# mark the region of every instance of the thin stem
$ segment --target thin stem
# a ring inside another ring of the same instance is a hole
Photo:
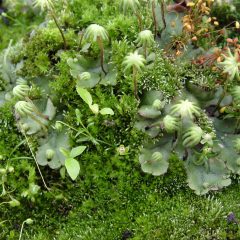
[[[1,15],[4,17],[5,17],[14,22],[17,24],[19,24],[19,26],[24,26],[24,24],[18,20],[13,18],[14,17],[9,16],[8,14],[4,12],[5,13]]]
[[[142,23],[142,19],[141,15],[137,12],[135,12],[136,17],[137,17],[140,31],[144,30],[143,29]]]
[[[84,125],[81,121],[79,122],[85,132],[86,133],[82,132],[81,134],[85,136],[87,136],[91,138],[95,139]],[[69,125],[61,121],[57,121],[57,122],[62,124],[66,126],[70,129],[75,130],[73,131],[79,132],[79,130],[75,129],[77,128],[72,127]],[[78,135],[77,133],[76,137]]]
[[[107,73],[104,68],[104,50],[102,38],[99,36],[98,35],[97,40],[101,53],[99,54],[101,54],[100,58],[101,62],[101,66],[102,70],[106,76]]]
[[[146,60],[147,58],[147,45],[145,43],[143,47],[144,49],[144,54]]]
[[[229,79],[227,79],[227,81],[225,83],[223,91],[219,99],[215,108],[213,112],[214,113],[217,111],[220,106],[221,103],[225,96],[227,92],[228,83]]]
[[[33,114],[29,114],[29,118],[30,117],[42,127],[45,133],[47,133],[47,129],[45,125],[38,119],[37,120],[37,116],[36,118]]]
[[[19,240],[21,240],[23,229],[25,222],[25,220],[22,224],[20,232]]]
[[[137,79],[137,69],[134,65],[133,67],[133,74],[134,88],[134,95],[137,100],[139,100],[138,94]]]
[[[2,202],[1,201],[0,206],[4,204],[8,204],[10,202]]]
[[[155,0],[153,0],[152,3],[152,10],[154,25],[154,35],[156,39],[157,36],[157,19],[155,9],[156,7]]]
[[[15,160],[26,159],[32,160],[34,158],[30,157],[14,157],[16,158],[11,158],[11,160]]]
[[[23,140],[17,145],[16,145],[10,154],[9,157],[10,158],[15,151],[22,145],[26,143],[25,142],[27,141]]]
[[[84,34],[83,30],[80,34],[79,48],[79,51],[81,49],[82,45],[83,38]]]
[[[165,15],[165,11],[164,0],[161,0],[161,4],[160,2],[161,6],[161,13],[163,25],[163,29],[162,27],[160,34],[165,30],[167,25],[166,22]]]
[[[57,122],[62,124],[75,131],[78,132],[78,130],[76,128],[72,127],[64,122],[60,121],[57,121]]]
[[[47,187],[46,183],[42,174],[39,166],[37,162],[37,160],[31,148],[27,137],[24,131],[23,134],[26,140],[28,146],[33,157],[33,159],[34,159],[38,169],[40,175],[44,185],[47,190],[50,191],[50,188]]]
[[[26,101],[32,104],[33,108],[33,112],[37,114],[35,115],[37,115],[42,118],[46,120],[48,120],[47,116],[45,115],[40,111],[38,109],[31,99],[29,97],[25,97]]]
[[[9,220],[5,220],[1,222],[0,223],[1,226],[3,223],[10,221]]]
[[[64,50],[68,49],[67,48],[67,43],[63,32],[57,20],[54,10],[52,10],[54,9],[50,10],[50,12],[56,25],[59,30],[63,40],[64,46]]]

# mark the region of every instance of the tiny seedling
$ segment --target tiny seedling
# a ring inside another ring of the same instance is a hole
[[[79,163],[75,158],[82,154],[86,148],[86,146],[79,146],[74,148],[69,151],[63,148],[59,149],[66,158],[65,161],[65,166],[68,173],[72,180],[76,180],[76,179],[78,176],[80,171],[80,167]]]
[[[87,103],[92,112],[96,115],[98,115],[100,113],[102,115],[114,115],[114,113],[112,109],[110,108],[101,108],[103,109],[99,110],[99,105],[97,104],[93,104],[93,102],[92,97],[88,90],[85,89],[80,87],[77,87],[77,91],[79,95],[85,103]]]

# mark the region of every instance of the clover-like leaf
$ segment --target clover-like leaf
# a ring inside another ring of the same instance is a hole
[[[105,115],[114,115],[114,113],[112,109],[110,108],[104,108],[100,110],[100,114]]]
[[[87,103],[89,106],[92,105],[92,97],[90,93],[89,94],[88,90],[85,89],[80,87],[77,87],[77,91],[79,95],[85,103]]]
[[[99,112],[99,105],[97,104],[92,104],[94,105],[89,105],[89,107],[93,113],[97,115]]]
[[[104,73],[104,76],[103,76],[101,81],[100,82],[101,85],[108,86],[108,85],[115,86],[117,83],[117,70],[115,69],[113,69],[109,71],[106,75]],[[110,64],[109,69],[111,66]]]
[[[76,82],[77,86],[78,86],[82,88],[92,88],[96,86],[100,80],[100,75],[97,73],[93,73],[85,72],[81,74],[80,73],[77,77],[77,81]]]
[[[80,170],[80,166],[78,161],[76,159],[72,158],[67,158],[65,161],[65,166],[69,175],[73,181],[74,180],[75,180],[79,174]]]
[[[70,153],[70,157],[73,158],[74,158],[80,155],[85,151],[86,147],[87,146],[80,146],[73,148]]]

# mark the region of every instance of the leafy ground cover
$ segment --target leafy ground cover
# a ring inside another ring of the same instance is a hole
[[[199,1],[168,2],[127,0],[114,2],[106,0],[102,1],[77,0],[73,1],[4,1],[1,6],[2,16],[1,22],[0,93],[0,151],[1,165],[0,169],[2,190],[0,208],[0,239],[169,239],[240,239],[239,224],[240,215],[239,208],[239,102],[239,24],[238,1],[227,5],[223,2]]]

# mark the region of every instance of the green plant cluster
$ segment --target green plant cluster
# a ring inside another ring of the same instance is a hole
[[[186,184],[200,196],[230,185],[233,180],[240,172],[239,62],[239,55],[234,46],[228,46],[227,51],[223,51],[221,64],[217,63],[213,68],[204,65],[200,67],[192,64],[207,45],[205,38],[204,46],[193,42],[192,37],[185,33],[180,20],[183,14],[167,11],[167,6],[159,1],[118,0],[114,2],[107,0],[90,1],[86,0],[67,1],[35,0],[33,5],[27,1],[6,1],[7,14],[2,15],[3,30],[27,32],[20,41],[18,35],[3,39],[4,45],[0,58],[0,184],[2,188],[0,207],[0,226],[3,230],[0,234],[1,239],[54,239],[78,239],[80,235],[84,239],[207,239],[212,238],[221,239],[239,237],[237,205],[233,198],[233,189],[229,198],[222,194],[200,198],[188,189]],[[183,56],[179,58],[174,54],[179,43],[185,42],[188,37]],[[226,220],[231,210],[234,218]],[[32,21],[42,22],[37,28]],[[223,206],[228,201],[233,201],[230,206]],[[30,29],[23,29],[24,24],[30,25]],[[27,9],[24,15],[20,16],[23,9]]]

